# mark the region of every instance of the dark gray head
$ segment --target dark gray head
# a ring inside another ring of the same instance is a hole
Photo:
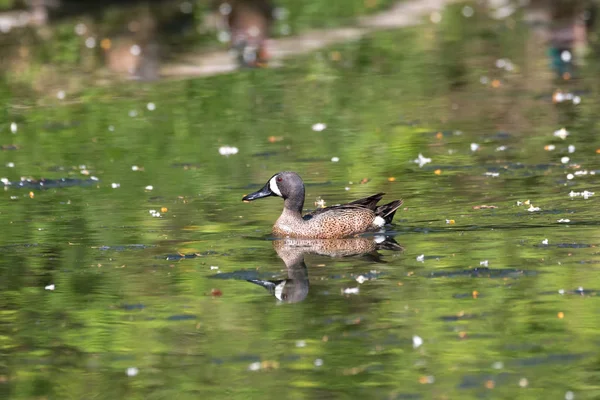
[[[301,212],[303,207],[305,193],[303,181],[297,173],[289,171],[285,171],[273,175],[265,185],[259,190],[243,197],[242,201],[251,201],[270,196],[277,196],[283,198],[285,201],[285,207],[291,210]]]

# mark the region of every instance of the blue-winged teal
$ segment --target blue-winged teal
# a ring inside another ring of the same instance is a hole
[[[304,183],[298,174],[294,172],[280,172],[271,177],[262,189],[243,197],[243,201],[250,201],[270,196],[278,196],[284,198],[284,210],[273,227],[273,232],[275,236],[305,238],[316,238],[323,239],[348,237],[362,233],[380,230],[386,224],[391,223],[396,211],[402,204],[402,200],[396,200],[384,205],[376,206],[385,193],[380,193],[345,204],[315,210],[302,216],[305,193]]]

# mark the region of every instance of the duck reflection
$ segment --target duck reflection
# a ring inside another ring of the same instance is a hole
[[[303,301],[309,293],[309,282],[308,271],[305,259],[306,254],[313,254],[335,258],[350,257],[362,257],[374,262],[384,263],[377,251],[381,250],[402,251],[402,247],[391,237],[376,236],[374,237],[364,237],[341,239],[294,239],[288,238],[274,241],[273,246],[277,254],[285,263],[288,275],[287,279],[275,280],[250,279],[246,281],[262,286],[280,301],[287,303],[294,303]]]

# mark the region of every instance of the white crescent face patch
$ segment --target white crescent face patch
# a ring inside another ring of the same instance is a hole
[[[277,195],[277,196],[282,197],[281,191],[279,189],[276,180],[277,176],[275,176],[270,179],[269,184],[270,190]]]

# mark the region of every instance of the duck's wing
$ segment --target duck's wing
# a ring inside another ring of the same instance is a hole
[[[312,218],[317,215],[335,210],[339,211],[349,209],[362,209],[366,208],[374,211],[377,207],[377,203],[382,199],[385,193],[378,193],[364,198],[358,199],[346,204],[336,205],[328,207],[322,208],[317,209],[307,213],[303,217],[303,219],[307,220]]]

